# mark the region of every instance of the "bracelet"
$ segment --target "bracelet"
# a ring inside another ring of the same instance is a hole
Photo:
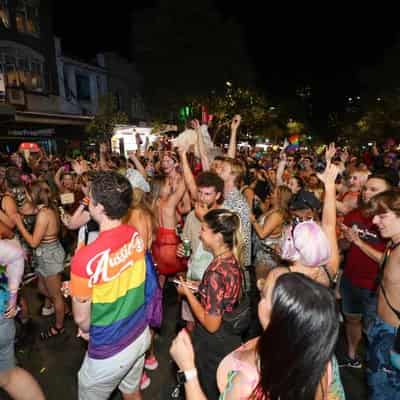
[[[197,377],[197,369],[195,368],[189,370],[183,371],[187,382]]]

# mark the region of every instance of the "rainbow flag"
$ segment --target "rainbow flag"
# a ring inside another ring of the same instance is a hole
[[[144,330],[148,325],[146,313],[145,293],[146,266],[143,242],[134,228],[127,225],[121,225],[116,228],[101,232],[96,240],[77,252],[71,262],[71,281],[70,285],[71,295],[81,298],[91,299],[90,341],[89,341],[88,354],[90,358],[103,359],[111,357],[129,346]]]
[[[299,149],[300,145],[299,135],[296,134],[289,137],[288,140],[289,144],[286,149],[287,151],[292,152],[296,151]]]

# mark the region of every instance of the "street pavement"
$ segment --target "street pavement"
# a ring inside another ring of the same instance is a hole
[[[76,329],[71,319],[66,321],[66,333],[59,337],[43,342],[39,340],[39,332],[44,329],[53,321],[51,317],[39,317],[41,304],[37,293],[33,288],[28,288],[27,293],[33,317],[33,323],[26,338],[22,343],[17,345],[17,358],[20,366],[30,371],[40,384],[43,389],[48,400],[77,400],[77,374],[85,353],[86,344],[82,339],[76,338]],[[163,326],[155,338],[155,348],[160,367],[154,371],[147,371],[152,383],[142,394],[144,400],[155,400],[162,399],[162,393],[174,382],[175,368],[169,354],[169,348],[171,341],[175,334],[178,312],[176,291],[172,286],[167,286],[165,293],[165,309]],[[347,400],[367,400],[364,378],[364,369],[341,368],[341,373]],[[120,394],[117,390],[110,399],[114,400],[121,400]],[[9,400],[8,396],[0,389],[0,399]],[[343,346],[341,341],[338,346],[340,354]]]

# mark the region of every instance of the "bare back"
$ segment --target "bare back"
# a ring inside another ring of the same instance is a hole
[[[390,303],[396,310],[400,310],[400,246],[394,249],[387,261],[387,265],[385,266],[382,284],[383,285],[388,299]],[[378,313],[379,317],[389,324],[395,327],[399,326],[400,321],[388,305],[384,297],[382,289],[379,289],[378,308]]]
[[[51,242],[57,240],[60,229],[60,224],[58,214],[51,208],[44,207],[39,210],[37,224],[44,224],[46,225],[42,239],[42,242]],[[35,228],[36,231],[36,225]]]
[[[152,243],[153,239],[153,224],[151,216],[149,213],[141,209],[137,208],[135,209],[131,209],[129,213],[127,218],[126,223],[136,228],[143,240],[146,248],[146,250],[151,248]]]

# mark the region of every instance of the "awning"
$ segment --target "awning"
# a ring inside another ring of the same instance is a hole
[[[87,124],[93,120],[94,116],[86,116],[63,114],[58,114],[37,112],[17,111],[15,115],[15,122],[26,123],[33,123],[53,125],[76,125],[83,126]]]

